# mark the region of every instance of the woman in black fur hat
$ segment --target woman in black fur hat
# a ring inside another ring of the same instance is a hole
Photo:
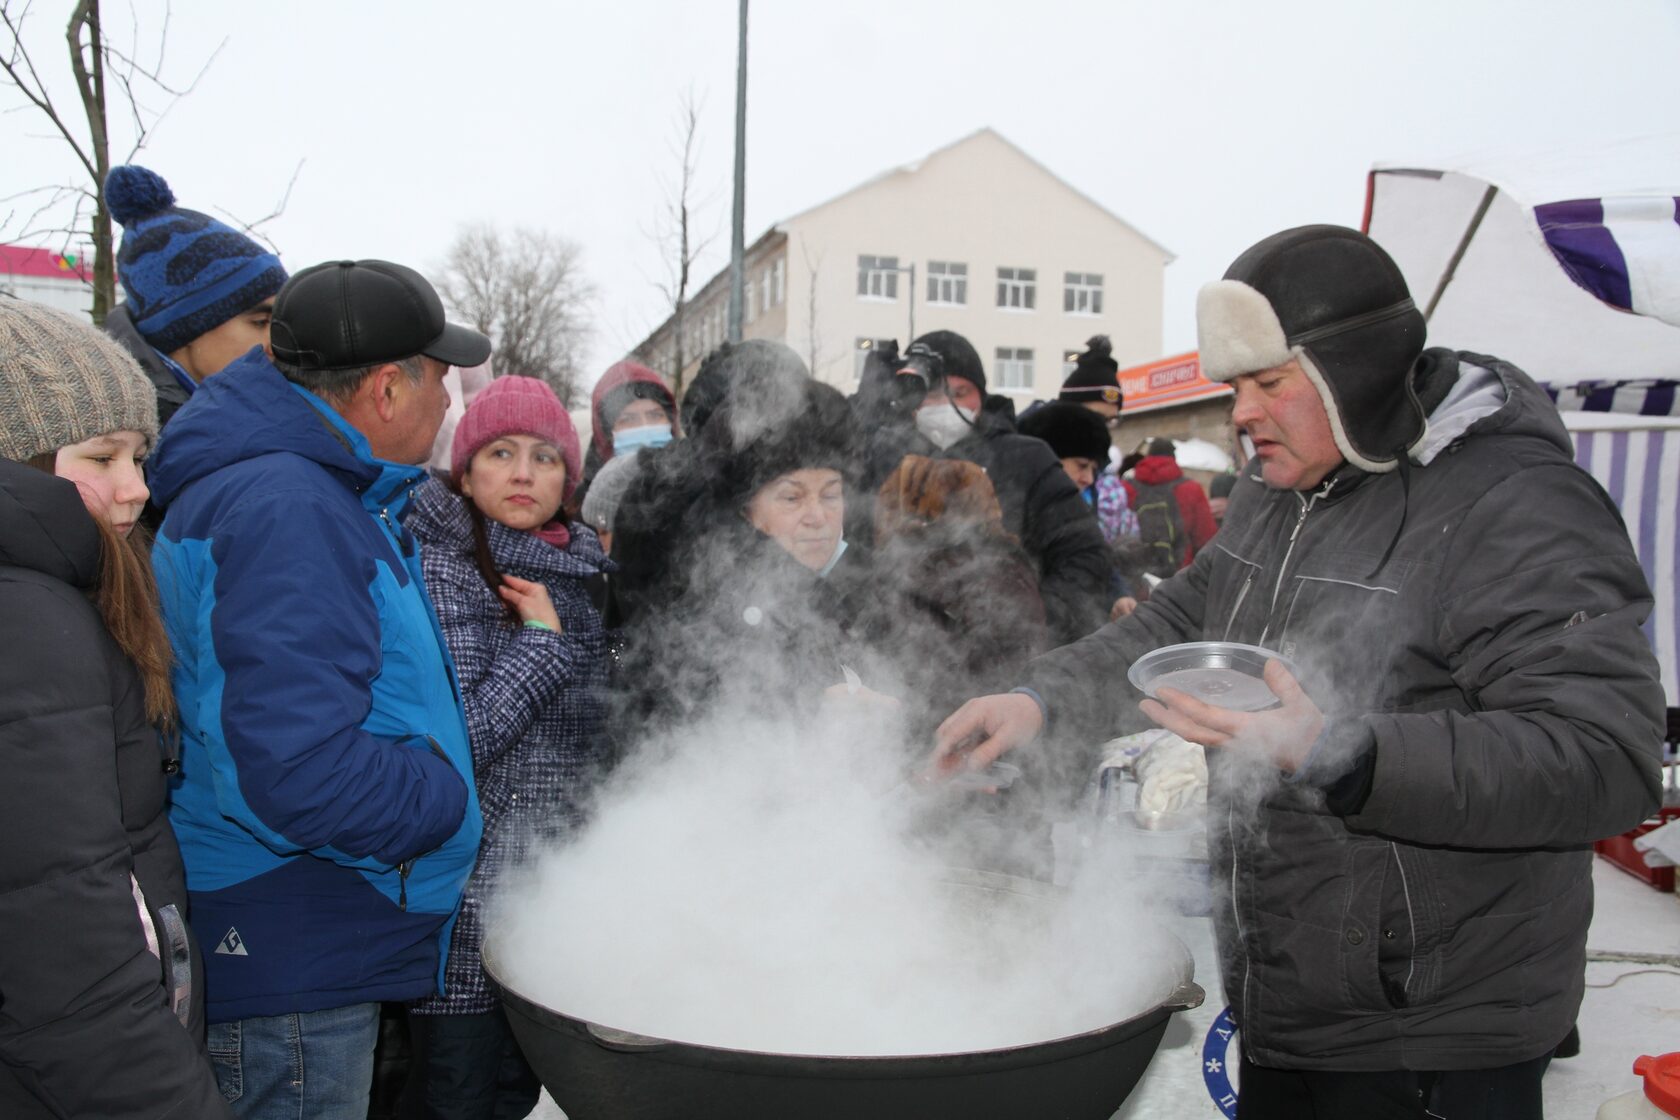
[[[632,737],[687,725],[721,704],[741,713],[769,716],[814,710],[826,688],[842,683],[848,590],[856,584],[842,530],[852,432],[851,415],[843,397],[834,388],[806,379],[765,394],[741,393],[720,406],[692,441],[695,502],[685,523],[692,529],[676,546],[669,567],[673,584],[655,612],[636,620],[625,676],[630,677]]]

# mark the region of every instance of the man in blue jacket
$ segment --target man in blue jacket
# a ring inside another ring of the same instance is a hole
[[[424,997],[437,989],[460,894],[474,863],[481,827],[455,679],[402,517],[448,403],[441,380],[448,367],[480,365],[491,351],[485,336],[446,322],[436,292],[417,272],[379,260],[316,265],[291,279],[275,299],[271,359],[255,348],[201,388],[174,418],[150,465],[150,482],[166,514],[153,555],[175,663],[183,742],[171,813],[185,862],[195,930],[208,951],[206,986],[210,1048],[223,1091],[242,1117],[365,1118],[380,1002]]]

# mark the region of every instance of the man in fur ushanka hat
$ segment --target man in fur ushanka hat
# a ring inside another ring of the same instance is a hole
[[[1590,842],[1631,829],[1657,807],[1665,699],[1642,625],[1652,597],[1614,504],[1579,466],[1553,404],[1523,372],[1494,357],[1425,346],[1425,325],[1396,266],[1374,241],[1348,228],[1309,226],[1277,233],[1252,247],[1198,297],[1200,356],[1205,374],[1235,389],[1233,419],[1255,450],[1235,484],[1218,540],[1128,617],[1029,664],[1015,692],[972,700],[939,728],[940,758],[963,742],[974,768],[1035,740],[1092,742],[1154,722],[1209,749],[1211,840],[1223,984],[1241,1032],[1240,1120],[1364,1115],[1540,1118],[1542,1074],[1580,1009],[1592,895]],[[1160,647],[1211,639],[1276,650],[1263,675],[1276,703],[1244,713],[1167,688],[1144,700],[1125,683],[1131,662]]]

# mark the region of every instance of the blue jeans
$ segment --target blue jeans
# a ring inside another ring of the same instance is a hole
[[[379,1018],[379,1003],[365,1003],[327,1010],[213,1023],[208,1026],[208,1049],[220,1089],[240,1120],[366,1120]]]

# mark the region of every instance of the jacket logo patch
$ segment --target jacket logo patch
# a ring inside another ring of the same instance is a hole
[[[226,934],[218,943],[214,953],[221,955],[249,956],[248,952],[241,937],[235,928],[230,927]]]

